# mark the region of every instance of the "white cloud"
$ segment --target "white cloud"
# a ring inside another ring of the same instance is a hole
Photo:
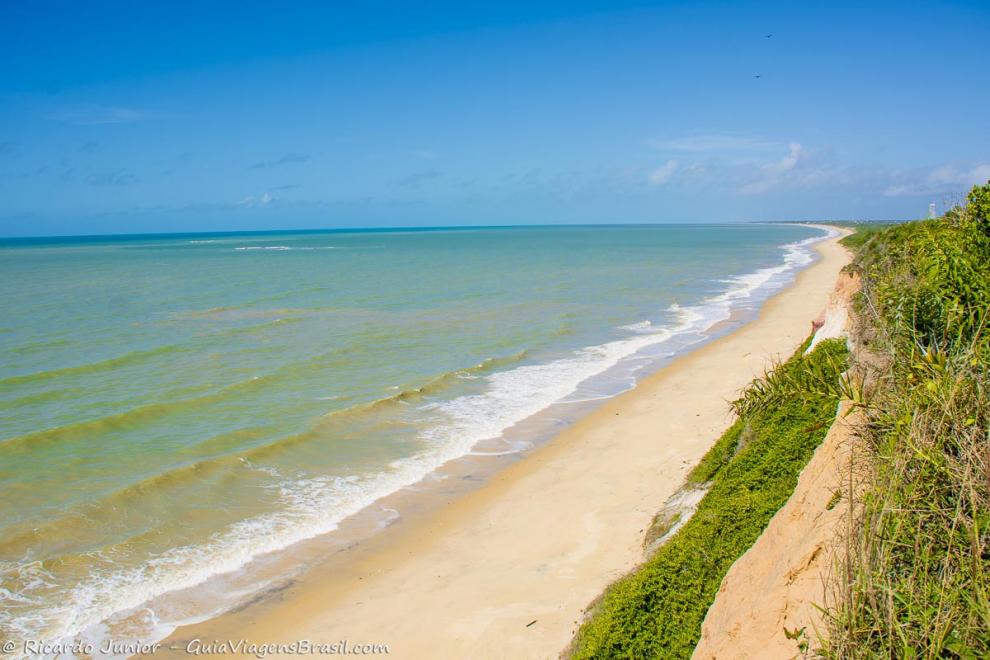
[[[791,142],[788,146],[788,154],[779,160],[764,164],[759,169],[757,177],[739,188],[739,192],[743,194],[759,194],[767,191],[781,184],[791,178],[790,175],[800,163],[805,152],[801,144],[797,142]],[[815,179],[825,178],[823,171],[810,171],[805,174]]]
[[[666,184],[677,169],[678,165],[678,161],[673,159],[668,161],[653,171],[648,176],[648,183],[653,186],[658,186]]]
[[[964,165],[955,164],[908,170],[879,166],[868,167],[840,163],[829,147],[808,149],[799,141],[782,142],[755,136],[712,133],[683,136],[675,139],[649,141],[650,146],[677,156],[646,175],[647,182],[654,186],[668,185],[675,180],[679,186],[713,191],[718,190],[749,196],[784,193],[799,190],[845,191],[868,197],[895,197],[916,196],[934,199],[951,196],[957,198],[974,185],[986,183],[990,178],[990,163],[984,160]]]
[[[238,206],[251,208],[268,206],[278,201],[278,198],[273,196],[266,190],[262,195],[256,197],[252,195],[248,196],[237,202]]]
[[[990,181],[990,164],[983,164],[978,166],[971,171],[969,177],[972,185],[985,184]]]
[[[980,164],[968,169],[959,169],[951,165],[942,165],[925,174],[921,172],[899,176],[900,181],[891,185],[883,191],[883,195],[888,197],[934,195],[965,192],[974,185],[986,183],[990,178],[990,164]]]
[[[801,157],[804,150],[801,144],[796,142],[791,142],[788,146],[789,154],[777,162],[765,166],[766,170],[771,172],[782,173],[793,170]]]
[[[981,164],[967,171],[958,171],[954,168],[950,166],[942,166],[933,171],[928,177],[928,182],[933,185],[952,184],[968,187],[978,184],[986,183],[990,176],[990,164]]]

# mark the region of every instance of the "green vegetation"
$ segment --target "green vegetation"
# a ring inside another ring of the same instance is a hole
[[[699,486],[713,480],[730,461],[736,452],[737,448],[745,443],[741,441],[741,436],[745,427],[741,420],[737,420],[719,439],[709,450],[701,460],[686,477],[686,483],[691,486]]]
[[[693,517],[640,568],[611,586],[594,608],[590,620],[580,629],[570,652],[574,658],[656,657],[669,658],[690,657],[700,635],[701,624],[723,578],[733,562],[754,543],[776,511],[786,502],[797,482],[798,475],[824,437],[835,415],[839,394],[839,374],[847,367],[844,341],[830,340],[821,343],[808,357],[799,352],[787,362],[756,381],[734,405],[741,419],[726,432],[688,477],[689,484],[712,483]]]
[[[841,570],[833,571],[829,600],[823,607],[826,628],[813,653],[826,658],[990,658],[990,327],[990,183],[972,189],[967,207],[953,209],[940,219],[892,226],[860,225],[843,243],[858,253],[851,269],[861,275],[862,289],[855,302],[854,356],[847,356],[842,341],[826,341],[807,357],[800,353],[754,382],[733,406],[739,418],[687,477],[687,487],[710,486],[694,515],[636,571],[613,584],[594,607],[569,651],[574,658],[689,658],[698,640],[701,624],[727,570],[753,543],[793,491],[798,476],[831,424],[838,400],[845,399],[863,411],[850,490],[836,490],[826,508],[842,505],[848,511]],[[806,628],[783,631],[803,655],[812,652],[812,641]]]
[[[863,287],[857,302],[857,370],[872,386],[866,410],[862,510],[851,521],[853,531],[846,540],[846,567],[836,573],[834,603],[828,608],[828,633],[819,652],[828,657],[990,657],[990,388],[988,380],[990,287],[990,185],[974,188],[968,208],[956,208],[937,220],[901,225],[873,233],[861,246],[853,267],[862,274]]]
[[[842,490],[837,490],[833,492],[833,493],[829,501],[826,505],[826,510],[830,510],[834,509],[837,504],[841,501],[842,497]]]
[[[990,233],[990,180],[986,185],[980,186],[974,186],[968,196],[968,210],[974,219],[978,224],[984,233]]]
[[[844,246],[852,250],[857,250],[863,246],[872,236],[882,231],[891,225],[888,224],[874,223],[867,224],[862,223],[851,226],[853,233],[840,239],[839,243]]]

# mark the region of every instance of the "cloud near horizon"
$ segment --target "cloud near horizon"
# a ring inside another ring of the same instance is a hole
[[[259,196],[250,195],[237,202],[236,206],[247,208],[267,207],[279,201],[279,198],[272,195],[267,191]]]
[[[916,172],[908,175],[896,177],[901,180],[889,186],[883,192],[883,196],[890,197],[932,195],[940,195],[964,192],[974,186],[990,182],[990,163],[981,163],[970,168],[961,170],[951,165],[943,165],[932,170],[926,174]]]
[[[964,196],[972,186],[990,182],[990,163],[978,161],[965,166],[946,164],[908,171],[879,167],[864,167],[837,162],[830,148],[810,149],[800,142],[790,141],[786,153],[773,158],[766,156],[751,156],[743,160],[716,155],[703,159],[676,165],[680,181],[686,185],[700,185],[710,189],[720,189],[744,196],[757,196],[790,190],[834,187],[885,197]],[[651,184],[666,183],[675,171],[670,162],[648,175]]]
[[[658,186],[665,185],[670,179],[676,171],[678,167],[678,160],[671,159],[653,171],[648,176],[648,181],[651,186]]]
[[[760,194],[780,185],[789,179],[802,160],[805,153],[802,143],[792,142],[788,144],[788,153],[780,159],[763,165],[758,169],[758,177],[738,188],[738,192],[745,195]]]

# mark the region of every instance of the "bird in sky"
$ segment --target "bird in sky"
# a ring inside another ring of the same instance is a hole
[[[754,75],[753,77],[757,79],[761,78],[761,75]]]
[[[768,34],[764,37],[768,39],[773,37],[773,34]]]

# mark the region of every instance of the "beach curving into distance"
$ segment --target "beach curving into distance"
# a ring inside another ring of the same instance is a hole
[[[811,246],[830,234],[817,227],[791,224],[647,226],[222,234],[210,239],[173,236],[21,241],[4,248],[5,296],[17,312],[1,342],[11,355],[0,376],[0,407],[19,412],[0,421],[0,477],[6,497],[0,505],[0,637],[49,640],[162,639],[176,628],[255,601],[357,541],[363,551],[383,525],[413,526],[412,519],[478,486],[595,408],[684,352],[742,325],[814,258]],[[27,287],[11,284],[37,270],[37,261],[55,263]],[[93,297],[115,301],[113,315],[89,303]],[[286,250],[238,250],[275,245]]]
[[[416,515],[408,516],[367,541],[340,552],[291,583],[283,584],[239,609],[204,622],[179,628],[165,643],[180,650],[192,639],[248,638],[259,643],[346,639],[356,643],[386,643],[396,657],[430,657],[440,652],[449,657],[556,657],[568,644],[588,604],[612,581],[643,559],[643,535],[655,512],[682,483],[683,477],[731,422],[727,403],[774,359],[790,354],[809,333],[812,320],[819,316],[849,255],[834,236],[813,246],[822,258],[798,274],[793,284],[768,301],[753,322],[682,357],[592,412],[522,460],[506,467],[477,489]]]

